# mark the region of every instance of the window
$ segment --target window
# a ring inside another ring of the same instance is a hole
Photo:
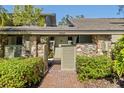
[[[22,36],[17,36],[16,39],[16,45],[22,45]]]
[[[79,36],[77,36],[76,43],[79,43]]]
[[[50,37],[50,40],[54,40],[54,37]]]
[[[92,36],[90,35],[80,35],[82,36],[78,36],[77,39],[77,43],[92,43]]]
[[[41,36],[37,36],[37,44],[40,44],[42,42],[40,40]]]
[[[9,35],[8,34],[8,38],[7,42],[8,40],[8,45],[22,45],[22,36]]]
[[[68,40],[72,41],[72,37],[68,37]]]

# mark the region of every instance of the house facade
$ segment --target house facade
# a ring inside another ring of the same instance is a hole
[[[41,56],[43,55],[44,47],[43,47],[45,43],[48,47],[48,50],[53,52],[53,57],[55,58],[59,58],[62,56],[61,55],[58,48],[68,45],[73,46],[75,46],[77,55],[89,55],[87,56],[101,55],[105,54],[110,56],[111,54],[111,50],[113,42],[111,41],[113,40],[112,36],[115,35],[120,35],[124,34],[124,27],[123,25],[124,19],[103,18],[89,19],[82,18],[78,19],[68,19],[69,26],[59,27],[56,24],[56,22],[52,22],[52,21],[56,21],[55,16],[53,17],[51,17],[51,19],[48,18],[44,27],[30,26],[8,27],[4,27],[0,28],[0,57],[10,57],[29,56],[38,57],[36,56]]]

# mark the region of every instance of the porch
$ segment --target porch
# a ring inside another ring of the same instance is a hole
[[[74,35],[70,36],[66,35],[67,36],[62,35],[58,36],[54,35],[55,36],[51,36],[33,35],[2,35],[1,38],[0,48],[1,50],[0,55],[1,53],[1,57],[18,57],[23,56],[21,57],[28,56],[34,56],[32,57],[42,56],[43,54],[43,46],[45,43],[48,47],[48,52],[52,51],[51,52],[53,53],[53,57],[56,58],[61,58],[58,56],[61,56],[59,49],[64,45],[68,45],[75,46],[76,48],[76,54],[79,55],[100,55],[105,54],[110,55],[111,49],[111,35]]]

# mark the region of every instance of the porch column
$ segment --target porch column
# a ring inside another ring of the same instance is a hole
[[[38,45],[37,54],[38,57],[42,57],[43,58],[44,66],[45,66],[44,71],[47,71],[48,69],[48,51],[49,53],[48,48],[48,40],[49,40],[47,36],[40,36],[39,39],[37,47]]]
[[[7,36],[0,35],[0,57],[4,57],[4,51],[5,49],[4,48],[7,43]]]
[[[43,57],[45,55],[48,55],[49,50],[48,52],[48,37],[44,36],[40,36],[39,38],[38,47],[37,54],[38,52],[38,57]],[[47,54],[46,54],[46,53],[47,53]]]
[[[76,44],[77,38],[77,36],[73,36],[73,44]]]
[[[22,51],[22,55],[23,57],[30,56],[30,36],[26,35],[24,35],[22,39],[23,43]]]
[[[37,53],[37,37],[35,36],[30,36],[30,40],[31,52],[31,56],[36,57],[37,55],[36,51]]]
[[[4,56],[3,55],[2,44],[2,36],[0,34],[0,57]]]
[[[110,55],[111,53],[111,35],[99,35],[98,37],[97,35],[97,40],[98,50],[98,54],[100,55],[107,54],[105,55]]]

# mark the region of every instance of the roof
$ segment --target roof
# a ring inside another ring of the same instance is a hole
[[[69,21],[75,26],[73,27],[69,27],[65,26],[59,27],[47,27],[31,26],[20,26],[16,27],[12,26],[8,27],[10,26],[4,27],[0,27],[0,34],[28,34],[45,35],[74,35],[91,34],[110,34],[108,35],[113,34],[124,34],[124,19],[120,18],[91,18],[93,19],[89,18],[81,18],[79,19],[69,19]]]
[[[56,16],[56,14],[54,13],[41,13],[41,15],[46,16]]]
[[[30,26],[21,26],[15,27],[13,26],[0,28],[0,30],[12,30],[10,31],[14,30],[12,31],[25,30],[33,30],[31,31],[35,30],[39,30],[41,31],[45,30],[43,31],[52,30],[56,30],[54,31],[63,30],[67,31],[70,30],[79,30],[83,31],[88,30],[88,31],[90,30],[94,31],[96,30],[103,31],[116,30],[116,31],[120,30],[124,31],[124,19],[120,18],[80,18],[78,19],[69,19],[70,23],[74,25],[74,27],[68,27],[66,26],[62,27],[64,26],[60,27],[62,26],[54,27],[46,27]]]
[[[1,26],[0,31],[71,31],[75,30],[74,31],[79,29],[76,27],[68,27],[66,26],[62,27],[64,26],[60,27],[62,26],[58,27],[46,27],[32,26],[16,26],[18,27],[12,26],[4,26],[6,27],[2,27]]]
[[[74,26],[80,28],[78,29],[87,30],[124,30],[124,19],[122,18],[81,18],[77,19],[69,19],[69,20]]]
[[[20,26],[18,27],[4,27],[0,28],[0,35],[7,35],[5,34],[10,35],[29,35],[27,34],[34,35],[94,35],[98,34],[99,35],[104,35],[102,34],[106,35],[117,34],[115,35],[120,34],[124,34],[124,30],[83,30],[77,27],[46,27],[30,26]]]
[[[54,13],[41,13],[42,16],[56,16],[56,14]],[[9,13],[7,14],[12,15],[14,13]]]

